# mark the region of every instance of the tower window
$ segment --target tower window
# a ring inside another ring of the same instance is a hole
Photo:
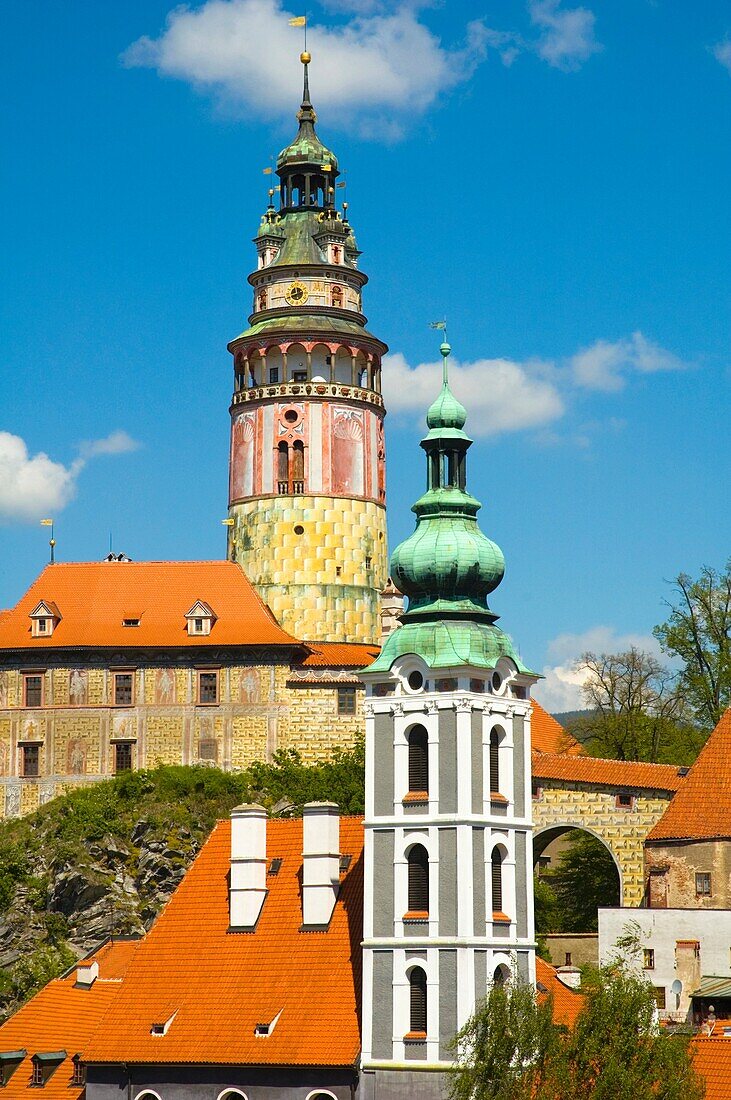
[[[292,479],[292,490],[294,494],[300,494],[304,493],[304,445],[301,440],[296,440],[293,446]]]
[[[427,1032],[427,981],[425,971],[420,967],[413,967],[409,974],[410,998],[410,1034],[417,1036],[425,1036]]]
[[[269,368],[268,375],[268,380],[270,384],[279,383],[279,369],[276,367],[273,368]]]
[[[408,780],[410,793],[423,792],[428,792],[429,788],[428,775],[428,735],[426,730],[422,725],[417,725],[410,730],[408,736]]]
[[[497,729],[493,729],[490,734],[489,752],[490,790],[491,794],[500,792],[500,772],[499,768],[500,762],[500,736]]]
[[[427,849],[421,844],[415,844],[408,853],[408,909],[410,913],[429,914],[429,865]]]
[[[500,913],[503,909],[503,880],[502,871],[503,855],[499,849],[495,848],[492,853],[491,860],[492,907],[494,913]]]

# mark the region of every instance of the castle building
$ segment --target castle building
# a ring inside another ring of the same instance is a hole
[[[388,636],[378,658],[361,674],[366,684],[366,788],[363,959],[363,1097],[407,1095],[436,1099],[446,1094],[442,1074],[455,1058],[451,1043],[491,984],[517,976],[526,981],[535,981],[531,838],[530,689],[538,678],[521,661],[507,635],[498,626],[486,599],[503,578],[504,562],[500,549],[480,532],[476,517],[480,504],[466,489],[466,453],[472,442],[463,430],[467,413],[450,391],[447,375],[449,344],[443,343],[444,383],[427,416],[428,432],[421,444],[426,453],[427,490],[414,506],[417,529],[392,555],[391,576],[410,601],[400,627]]]
[[[308,83],[309,54],[304,53],[304,91],[296,138],[278,156],[279,210],[271,200],[256,237],[258,267],[249,277],[254,299],[249,327],[228,344],[233,357],[235,386],[231,406],[229,558],[239,563],[284,628],[302,640],[373,643],[379,639],[379,595],[387,580],[386,559],[384,408],[381,392],[381,360],[388,347],[367,330],[361,295],[368,278],[358,267],[359,254],[352,226],[335,204],[340,172],[336,156],[318,139]]]

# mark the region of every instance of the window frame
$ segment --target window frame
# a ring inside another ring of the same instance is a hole
[[[21,750],[21,778],[39,778],[41,773],[40,762],[40,754],[41,742],[20,742],[19,747]],[[28,770],[28,756],[35,753],[35,770]]]
[[[712,876],[711,872],[695,872],[695,889],[696,897],[712,897]],[[707,889],[700,887],[707,885]],[[700,880],[706,880],[701,884]]]
[[[114,754],[114,775],[122,774],[129,771],[134,771],[133,750],[135,743],[132,739],[121,739],[113,742]],[[128,754],[129,760],[129,766],[119,767],[119,755],[122,750]]]
[[[643,948],[643,970],[655,970],[655,952],[654,948],[647,948]]]
[[[418,1041],[427,1039],[428,1032],[428,978],[424,965],[416,964],[411,967],[408,973],[409,991],[409,1031],[406,1038]]]
[[[408,751],[407,775],[408,795],[429,795],[429,738],[428,731],[422,723],[416,723],[407,732],[406,736]]]
[[[116,669],[112,671],[112,706],[117,707],[129,707],[134,706],[136,693],[135,690],[135,669]],[[130,681],[129,701],[120,701],[118,698],[118,679],[122,677],[129,677]]]
[[[27,709],[41,709],[45,704],[45,670],[41,671],[31,671],[23,672],[23,706]],[[28,681],[37,679],[39,682],[39,701],[32,703],[28,701]]]
[[[200,668],[196,670],[196,705],[201,706],[216,706],[220,705],[221,690],[220,679],[220,669],[204,668]],[[213,676],[215,679],[215,699],[203,699],[202,684],[202,676]]]
[[[420,842],[413,843],[407,853],[407,916],[411,919],[428,919],[430,908],[430,869],[429,852],[425,845]]]
[[[357,688],[352,685],[344,685],[336,687],[336,708],[338,716],[349,717],[353,717],[357,716]],[[347,706],[343,707],[343,697],[347,696],[349,702]],[[352,702],[352,709],[349,709]]]

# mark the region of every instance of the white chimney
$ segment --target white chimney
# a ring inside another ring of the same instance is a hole
[[[577,990],[581,987],[581,972],[579,968],[571,966],[561,966],[556,969],[556,973],[558,978],[563,984],[572,989]]]
[[[76,985],[85,988],[90,988],[98,978],[99,974],[99,965],[97,961],[86,964],[83,963],[77,966],[76,975]]]
[[[266,809],[256,804],[236,806],[231,812],[231,853],[230,876],[230,928],[253,931],[259,917],[266,894],[267,861],[266,856]]]
[[[340,871],[339,809],[335,803],[313,802],[305,805],[303,811],[303,926],[313,928],[328,927],[339,891]]]

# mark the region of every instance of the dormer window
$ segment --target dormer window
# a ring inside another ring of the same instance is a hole
[[[32,637],[46,638],[52,635],[55,627],[61,618],[60,614],[56,605],[49,602],[42,601],[30,612],[31,624],[31,633]]]
[[[203,601],[198,600],[185,615],[187,622],[187,631],[189,636],[205,636],[209,635],[216,618],[215,614],[210,606]]]
[[[177,1014],[177,1008],[167,1019],[156,1021],[151,1025],[150,1034],[153,1036],[161,1037],[166,1035]]]
[[[23,1048],[18,1050],[0,1052],[0,1087],[4,1087],[9,1083],[10,1079],[27,1054],[27,1050]]]
[[[126,628],[135,628],[141,626],[141,611],[137,610],[128,610],[123,612],[122,619],[122,626]]]
[[[33,1054],[32,1062],[31,1085],[38,1087],[44,1087],[54,1072],[58,1067],[66,1058],[67,1054],[65,1050]]]
[[[73,1067],[71,1083],[72,1086],[81,1087],[85,1087],[86,1083],[86,1068],[79,1054],[76,1054],[73,1059]]]

